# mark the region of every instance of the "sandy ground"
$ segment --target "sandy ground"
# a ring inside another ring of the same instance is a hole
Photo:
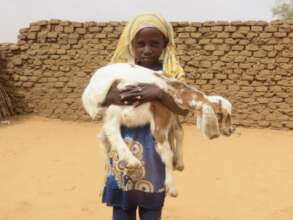
[[[0,125],[0,220],[111,220],[111,210],[100,203],[99,191],[103,188],[104,168],[103,164],[104,156],[103,151],[99,146],[96,136],[100,128],[99,124],[92,123],[68,122],[32,116],[12,121],[11,125]],[[237,133],[229,138],[223,137],[219,139],[210,141],[205,139],[193,126],[185,126],[185,164],[186,168],[184,172],[175,174],[180,196],[176,198],[167,198],[163,216],[163,220],[293,220],[293,132],[239,128]]]

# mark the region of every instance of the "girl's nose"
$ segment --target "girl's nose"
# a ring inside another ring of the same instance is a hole
[[[149,47],[151,46],[146,45],[144,48],[143,53],[146,54],[151,54],[152,52],[151,48]]]

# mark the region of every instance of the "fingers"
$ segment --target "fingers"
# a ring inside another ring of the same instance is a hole
[[[145,97],[143,90],[145,85],[143,84],[133,86],[133,85],[126,86],[125,89],[121,90],[119,96],[120,94],[120,99],[124,106],[125,105],[132,105],[135,107],[139,106],[144,103],[146,102]]]
[[[126,105],[131,105],[138,106],[144,103],[145,102],[146,102],[143,96],[141,95],[135,94],[135,93],[133,94],[129,94],[126,96],[122,96],[121,98],[121,102]]]
[[[140,93],[122,93],[124,94],[120,94],[120,98],[123,100],[133,99],[137,100],[135,99],[143,99],[144,95]]]
[[[121,100],[125,100],[129,101],[134,100],[132,101],[139,100],[143,99],[144,95],[140,89],[138,88],[134,88],[136,89],[128,90],[124,90],[120,92],[120,96]]]
[[[124,92],[129,91],[142,91],[142,86],[134,85],[130,85],[126,86],[122,91]]]
[[[122,88],[121,92],[125,92],[129,91],[136,90],[137,86],[131,85],[126,86],[123,90]]]

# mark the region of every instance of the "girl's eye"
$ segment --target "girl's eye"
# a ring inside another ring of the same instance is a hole
[[[151,42],[151,46],[154,47],[158,47],[160,45],[159,42],[153,41],[155,42]]]
[[[144,47],[145,43],[143,42],[136,42],[135,46],[136,45],[138,47]]]

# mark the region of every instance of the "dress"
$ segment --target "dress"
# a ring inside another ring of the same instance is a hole
[[[130,209],[138,206],[150,209],[158,209],[163,206],[165,198],[165,190],[164,186],[165,174],[165,166],[155,148],[155,140],[151,133],[149,124],[147,124],[142,126],[133,128],[121,127],[121,134],[133,154],[142,162],[143,166],[140,168],[130,170],[125,168],[123,161],[119,161],[116,152],[109,152],[109,162],[108,176],[105,185],[102,198],[102,202],[109,206],[119,207],[125,209]]]

